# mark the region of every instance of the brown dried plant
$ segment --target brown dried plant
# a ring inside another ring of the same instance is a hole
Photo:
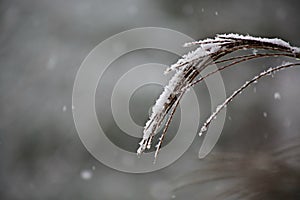
[[[278,56],[294,58],[299,61],[300,57],[300,48],[291,46],[290,44],[280,39],[272,39],[248,36],[243,36],[236,34],[221,34],[212,39],[207,39],[185,44],[185,46],[197,46],[198,48],[184,56],[176,63],[167,69],[166,72],[175,71],[175,73],[156,102],[152,109],[152,113],[144,128],[143,137],[137,152],[139,154],[143,153],[146,149],[150,149],[154,135],[155,135],[162,124],[165,118],[168,118],[158,142],[156,146],[155,158],[156,158],[161,147],[162,143],[171,121],[182,97],[188,89],[201,82],[208,77],[215,73],[236,65],[243,62],[259,58],[268,57],[278,57]],[[208,118],[201,129],[200,135],[206,131],[211,122],[228,103],[232,100],[247,87],[261,78],[280,70],[300,65],[300,62],[295,62],[293,63],[285,63],[279,66],[271,68],[262,72],[249,81],[248,81],[227,98],[222,104],[217,107],[215,112]],[[218,64],[218,69],[200,78],[200,73],[206,68],[214,64]],[[225,56],[238,51],[244,53],[242,56],[233,56],[228,58],[222,59]],[[250,50],[254,50],[252,54],[246,54]],[[263,53],[257,53],[258,50],[263,50]]]

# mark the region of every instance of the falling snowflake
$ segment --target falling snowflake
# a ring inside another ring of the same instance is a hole
[[[266,118],[267,117],[267,113],[265,112],[263,112],[263,116]]]
[[[62,108],[62,111],[65,112],[66,112],[67,108],[65,104]]]
[[[280,93],[276,92],[274,94],[274,99],[279,100],[281,99],[281,97]]]
[[[91,170],[82,170],[80,174],[81,178],[85,180],[88,180],[92,178],[93,174]]]

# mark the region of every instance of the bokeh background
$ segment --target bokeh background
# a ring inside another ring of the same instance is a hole
[[[77,134],[72,117],[72,89],[77,70],[85,57],[98,43],[115,34],[132,28],[149,26],[169,28],[186,34],[196,39],[211,37],[218,33],[238,33],[269,37],[279,37],[296,46],[300,46],[300,5],[299,1],[254,0],[250,1],[231,0],[227,1],[177,0],[125,0],[121,1],[99,0],[47,0],[0,0],[0,163],[0,200],[19,199],[88,199],[92,200],[101,199],[169,199],[174,198],[199,199],[210,190],[200,187],[195,190],[182,191],[178,194],[171,190],[170,182],[181,176],[199,168],[206,160],[198,160],[198,151],[203,138],[197,137],[187,152],[178,161],[163,169],[149,174],[127,174],[109,168],[99,162],[90,155],[81,142]],[[270,146],[292,136],[299,135],[300,125],[300,70],[296,68],[277,73],[272,77],[265,78],[253,87],[249,88],[240,96],[234,100],[228,108],[227,120],[222,135],[215,148],[214,152],[236,152],[245,155],[258,149]],[[269,67],[280,64],[287,59],[275,58],[246,63],[222,72],[228,95],[257,73]],[[176,61],[175,55],[165,55],[150,50],[142,53],[135,53],[126,62],[135,61],[141,57],[151,60],[157,60],[168,65]],[[201,111],[200,126],[210,114],[209,97],[205,85],[197,86]],[[141,126],[148,116],[144,114],[149,108],[139,102],[138,98],[131,102],[138,104],[132,115]],[[153,103],[162,88],[146,88],[140,94]],[[115,137],[120,131],[111,124],[108,128]],[[100,115],[100,119],[105,119],[105,115]],[[130,150],[135,149],[130,142]],[[115,64],[122,68],[122,63]],[[101,107],[101,101],[96,103]]]

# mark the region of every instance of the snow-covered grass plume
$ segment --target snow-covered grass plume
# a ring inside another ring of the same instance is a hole
[[[152,108],[152,113],[144,128],[143,137],[139,144],[140,146],[137,151],[138,154],[142,154],[147,149],[151,148],[153,138],[162,124],[163,120],[168,117],[164,130],[156,146],[155,158],[156,158],[161,147],[165,135],[178,105],[185,92],[191,87],[217,72],[240,63],[257,58],[282,56],[300,59],[300,48],[291,46],[288,42],[275,38],[272,39],[234,34],[221,34],[213,38],[188,43],[184,45],[185,47],[198,46],[195,50],[185,55],[174,64],[169,67],[164,73],[175,72],[175,73],[169,82],[165,87],[163,91]],[[300,65],[300,63],[286,63],[262,72],[249,81],[248,81],[227,98],[222,104],[217,107],[215,112],[208,118],[201,129],[200,135],[207,131],[209,125],[222,109],[239,94],[252,83],[256,82],[259,79],[280,70],[288,68],[293,66]],[[212,64],[218,64],[219,68],[203,77],[199,77],[201,71]],[[241,51],[245,53],[241,56],[234,56],[224,59],[220,58],[237,51]],[[252,50],[253,54],[246,54],[246,50]],[[259,50],[263,50],[267,53],[259,53]]]

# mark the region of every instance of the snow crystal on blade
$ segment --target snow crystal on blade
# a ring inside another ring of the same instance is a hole
[[[174,64],[170,67],[166,69],[165,73],[167,73],[171,71],[173,71],[187,64],[191,64],[191,63],[196,61],[201,58],[203,58],[212,54],[218,51],[221,47],[219,44],[220,43],[202,43],[196,50],[192,51],[185,55]],[[190,44],[192,43],[187,43]],[[185,45],[187,45],[186,43]]]
[[[248,35],[244,36],[242,35],[236,34],[230,33],[232,34],[221,34],[217,36],[221,38],[237,39],[246,40],[250,40],[262,42],[271,43],[277,45],[286,47],[291,49],[293,48],[289,43],[282,40],[283,39],[273,38],[267,38],[255,37]]]
[[[184,77],[184,68],[181,68],[180,70],[176,72],[174,76],[172,77],[167,86],[165,86],[164,90],[157,100],[155,104],[152,108],[152,113],[144,128],[143,137],[142,141],[140,142],[140,146],[137,151],[137,154],[141,154],[147,147],[148,149],[151,147],[151,143],[152,137],[156,132],[156,131],[159,127],[160,124],[164,118],[164,114],[167,109],[166,105],[171,102],[169,98],[173,95],[174,96],[178,94],[178,93],[183,91],[176,88],[181,84],[182,80]]]
[[[204,61],[204,59],[211,54],[216,52],[222,47],[217,43],[206,43],[201,44],[197,49],[185,55],[180,59],[176,63],[166,70],[166,72],[172,71],[176,71],[175,75],[172,77],[167,86],[166,85],[163,92],[157,100],[155,104],[152,108],[152,113],[144,128],[143,137],[142,141],[140,142],[140,146],[137,151],[138,154],[140,154],[147,148],[151,146],[151,141],[153,136],[156,132],[161,124],[161,123],[165,116],[165,113],[168,108],[166,107],[170,102],[170,98],[174,98],[181,93],[183,93],[189,88],[185,87],[188,83],[186,83],[187,77],[184,76],[187,70],[191,70],[192,66],[197,70],[196,67],[202,65],[201,61]]]

